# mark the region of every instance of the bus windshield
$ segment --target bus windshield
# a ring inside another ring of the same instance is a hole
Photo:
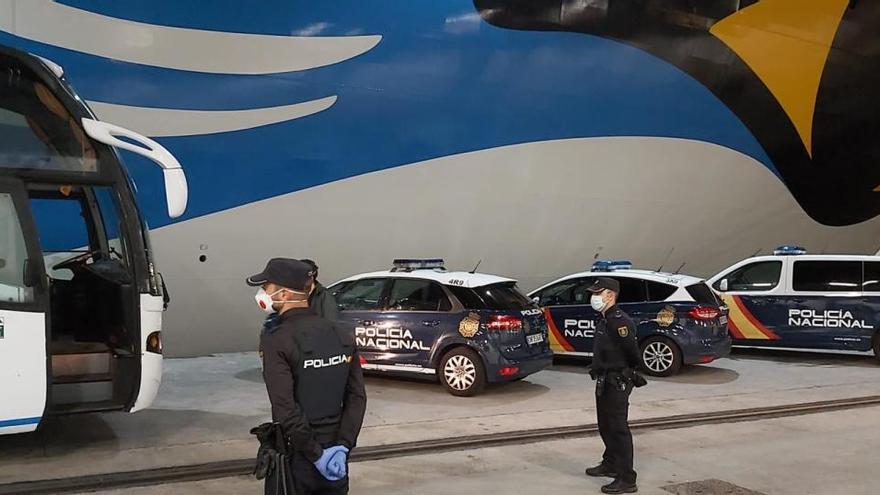
[[[96,151],[87,137],[80,122],[68,111],[51,89],[26,67],[18,63],[11,57],[0,57],[0,73],[5,74],[0,80],[0,168],[12,168],[87,173],[98,172],[98,163]]]

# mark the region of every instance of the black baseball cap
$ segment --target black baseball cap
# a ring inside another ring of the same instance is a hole
[[[308,264],[296,259],[280,258],[272,258],[267,264],[263,271],[247,278],[246,283],[251,286],[260,286],[266,283],[273,283],[286,288],[294,290],[304,291],[311,285],[314,275],[314,269]]]
[[[618,294],[620,290],[619,282],[611,278],[605,277],[597,277],[594,281],[588,288],[589,292],[598,293],[604,290],[610,290]]]

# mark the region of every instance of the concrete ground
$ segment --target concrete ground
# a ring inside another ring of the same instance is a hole
[[[103,473],[253,457],[257,445],[247,430],[270,416],[257,358],[254,354],[228,354],[209,357],[168,361],[162,389],[152,409],[136,414],[92,414],[54,419],[38,434],[0,438],[0,483]],[[583,362],[565,362],[522,381],[489,388],[485,394],[472,398],[453,398],[435,383],[374,377],[368,379],[368,412],[360,445],[374,445],[473,434],[591,423],[595,422],[594,400]],[[825,400],[880,394],[880,367],[873,357],[739,351],[733,357],[709,365],[685,368],[679,376],[651,380],[649,385],[633,394],[632,419]]]
[[[876,445],[880,444],[880,408],[861,409],[743,423],[732,423],[638,433],[634,439],[641,494],[723,495],[785,494],[877,494]],[[584,477],[583,468],[601,458],[602,446],[599,437],[390,459],[352,464],[352,493],[362,495],[431,495],[497,493],[523,493],[574,494],[597,493],[604,480]],[[262,486],[253,479],[243,477],[105,492],[100,493],[141,495],[234,494],[262,493]],[[669,485],[716,479],[715,486],[725,482],[750,491],[699,490]]]

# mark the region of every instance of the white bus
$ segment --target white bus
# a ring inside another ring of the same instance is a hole
[[[182,169],[172,155],[155,142],[128,130],[99,121],[64,80],[62,68],[46,60],[0,45],[0,399],[0,434],[34,431],[47,415],[113,410],[136,411],[148,407],[157,394],[162,372],[162,313],[168,301],[162,280],[152,262],[147,229],[135,202],[131,182],[115,148],[127,149],[151,159],[163,169],[170,216],[181,216],[187,204],[187,185]]]

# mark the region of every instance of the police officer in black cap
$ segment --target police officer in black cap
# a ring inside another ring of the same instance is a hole
[[[634,371],[640,362],[635,326],[631,318],[616,305],[620,290],[619,283],[612,278],[600,277],[588,289],[592,292],[591,306],[603,315],[596,327],[592,364],[590,374],[597,382],[596,391],[597,417],[600,434],[606,449],[600,464],[585,471],[590,476],[615,478],[613,482],[602,487],[602,492],[608,494],[637,493],[636,473],[633,469],[633,444],[628,422],[629,397],[633,387],[644,385],[644,379]]]
[[[318,266],[312,259],[302,259],[303,262],[311,266],[313,270],[315,280],[313,288],[309,298],[309,304],[315,311],[317,315],[334,322],[339,320],[339,308],[334,295],[327,290],[317,279],[318,273]]]
[[[261,287],[255,297],[259,307],[267,312],[278,312],[278,322],[261,337],[264,377],[272,408],[273,420],[280,424],[291,451],[290,468],[295,493],[300,495],[317,494],[348,494],[347,455],[356,443],[365,416],[366,398],[362,372],[352,333],[343,330],[328,320],[318,317],[308,305],[314,282],[314,271],[309,264],[293,259],[277,258],[270,260],[263,271],[248,278],[247,284]]]
[[[314,275],[314,283],[308,299],[309,305],[314,311],[316,315],[334,322],[338,321],[339,317],[339,309],[335,297],[317,280],[318,270],[317,264],[312,259],[302,259],[301,261],[307,264],[312,268]],[[273,328],[279,323],[278,312],[273,312],[266,317],[263,325],[262,334],[273,331]]]

